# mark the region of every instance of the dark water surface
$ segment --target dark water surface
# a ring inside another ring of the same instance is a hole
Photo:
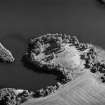
[[[55,82],[55,76],[51,75],[43,74],[39,74],[32,71],[24,67],[20,61],[25,49],[27,45],[27,41],[29,37],[33,36],[32,33],[49,32],[53,32],[53,33],[57,32],[76,33],[80,33],[76,36],[82,41],[92,43],[99,45],[105,48],[105,43],[104,45],[105,39],[105,7],[100,5],[97,1],[98,0],[43,0],[45,1],[38,0],[34,0],[26,1],[28,0],[20,1],[16,1],[10,0],[12,1],[0,1],[0,41],[12,52],[16,59],[15,63],[13,64],[4,64],[0,63],[0,78],[1,88],[4,87],[13,87],[29,89],[37,89],[39,88]]]

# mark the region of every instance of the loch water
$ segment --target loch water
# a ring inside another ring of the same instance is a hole
[[[16,60],[13,64],[8,64],[0,63],[0,88],[6,87],[10,87],[28,89],[34,90],[45,86],[51,84],[55,84],[56,80],[56,76],[49,74],[51,75],[45,74],[47,73],[42,74],[34,72],[34,71],[23,66],[21,59],[22,56],[27,47],[27,43],[29,38],[35,36],[39,36],[36,34],[41,33],[53,33],[60,32],[73,33],[71,34],[76,33],[76,34],[80,41],[85,42],[92,43],[96,45],[98,45],[104,48],[105,48],[105,43],[104,45],[105,39],[105,6],[100,4],[97,0],[43,0],[45,1],[37,0],[33,0],[27,1],[29,0],[21,1],[15,1],[11,0],[10,2],[5,1],[0,1],[0,42],[7,48],[12,52]]]

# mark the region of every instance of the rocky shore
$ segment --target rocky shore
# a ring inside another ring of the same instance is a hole
[[[2,43],[0,43],[0,61],[2,62],[6,62],[10,63],[14,62],[15,59],[12,54],[11,51],[10,51],[6,48],[4,47]]]

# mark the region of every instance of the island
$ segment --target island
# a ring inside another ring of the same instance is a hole
[[[37,37],[34,37],[30,38],[27,48],[24,55],[23,54],[23,58],[22,62],[27,63],[26,66],[31,65],[33,73],[34,72],[45,73],[49,74],[53,74],[57,76],[57,83],[54,85],[47,86],[38,90],[33,91],[29,90],[21,89],[8,88],[4,88],[0,90],[0,103],[4,105],[104,105],[105,103],[105,60],[104,55],[105,57],[105,52],[103,48],[99,47],[99,46],[88,43],[80,42],[79,41],[75,35],[67,34],[63,33],[59,33],[51,34],[53,33],[48,33],[46,34],[42,34]]]

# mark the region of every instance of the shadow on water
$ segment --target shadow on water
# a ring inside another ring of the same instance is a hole
[[[96,6],[100,9],[104,11],[105,7],[105,0],[95,0],[96,2]]]
[[[40,73],[44,74],[42,73],[47,74],[52,74],[56,76],[57,77],[56,80],[60,82],[63,81],[61,79],[66,77],[59,71],[55,68],[53,69],[48,69],[48,67],[47,66],[43,66],[42,68],[37,65],[38,64],[32,63],[31,63],[29,59],[30,57],[28,55],[24,55],[21,60],[25,68],[26,67],[29,71],[30,69],[34,72],[36,72],[40,74]]]
[[[98,2],[103,5],[105,5],[105,0],[95,0]]]

